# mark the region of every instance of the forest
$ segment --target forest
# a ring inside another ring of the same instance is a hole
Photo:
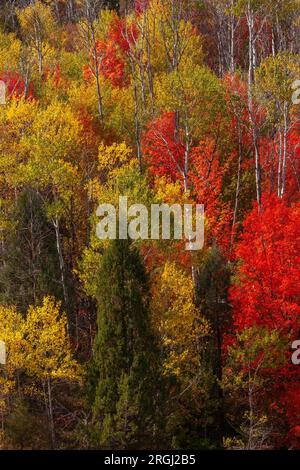
[[[1,0],[0,21],[0,342],[5,353],[0,362],[0,450],[92,449],[291,450],[300,448],[300,0]],[[186,251],[184,239],[100,239],[96,234],[99,204],[118,206],[119,197],[128,197],[128,204],[182,204],[204,204],[204,244],[201,250]]]

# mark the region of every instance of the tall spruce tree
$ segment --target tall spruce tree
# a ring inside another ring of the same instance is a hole
[[[138,252],[128,240],[114,240],[104,254],[98,276],[98,333],[96,337],[93,357],[88,382],[88,395],[94,421],[94,436],[101,447],[121,449],[140,448],[157,445],[156,438],[158,431],[156,423],[159,418],[158,407],[160,399],[159,394],[160,385],[158,351],[151,329],[148,305],[148,284],[147,277]]]
[[[41,199],[35,190],[30,188],[25,188],[16,199],[16,204],[11,216],[12,228],[5,235],[0,251],[0,303],[13,304],[24,313],[30,304],[38,304],[45,295],[51,294],[58,299],[62,299],[62,293],[59,280],[60,278],[59,267],[54,230],[47,218]]]
[[[202,314],[210,324],[211,332],[207,339],[203,352],[203,356],[201,361],[206,370],[205,374],[206,378],[209,399],[206,406],[207,422],[211,424],[206,427],[206,433],[207,439],[214,446],[221,447],[225,429],[223,398],[222,390],[220,384],[222,377],[222,349],[223,335],[230,322],[231,316],[231,308],[228,299],[228,291],[230,284],[230,267],[217,246],[213,245],[207,252],[204,259],[201,267],[198,272],[196,290],[196,301]]]

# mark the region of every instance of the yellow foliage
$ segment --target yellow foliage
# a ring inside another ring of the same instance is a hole
[[[189,21],[175,19],[172,10],[172,4],[171,0],[152,0],[149,7],[144,14],[144,26],[149,35],[149,45],[146,40],[143,48],[150,47],[151,51],[151,65],[156,73],[165,72],[170,69],[170,60],[174,52],[174,33],[177,29],[177,51],[179,60],[179,64],[184,64],[187,59],[191,59],[194,65],[203,63],[204,56],[202,45],[202,39],[199,33],[195,33],[195,29]],[[144,56],[148,57],[146,51]],[[172,24],[171,18],[174,19]]]
[[[208,324],[202,317],[193,300],[193,284],[191,276],[173,262],[167,262],[162,272],[156,280],[154,287],[152,306],[154,326],[163,340],[163,344],[166,350],[165,372],[177,375],[184,375],[195,370],[199,365],[199,350],[201,337],[205,336],[209,334],[209,328]]]
[[[14,36],[16,35],[12,33],[8,34],[5,34],[0,31],[0,68],[1,72],[8,70],[13,70],[17,68],[19,64],[21,47],[21,41]]]
[[[119,170],[130,168],[132,164],[135,165],[136,161],[133,156],[131,148],[127,146],[125,142],[121,143],[115,143],[107,147],[103,142],[99,145],[98,154],[98,169],[100,178],[95,178],[89,182],[88,189],[90,198],[99,202],[103,197],[103,193],[107,192],[107,189],[104,184],[109,179],[113,176],[117,176]]]
[[[24,339],[23,334],[24,322],[21,315],[19,315],[14,307],[10,307],[0,306],[0,340],[4,341],[6,350],[6,364],[1,366],[0,383],[0,409],[2,413],[6,410],[7,398],[16,389],[16,372],[22,368],[22,364],[24,364]]]
[[[193,203],[193,201],[190,197],[189,191],[183,192],[182,186],[179,181],[173,182],[168,181],[164,175],[163,177],[156,177],[154,185],[154,191],[158,200],[163,202],[167,204],[182,204]]]
[[[99,171],[109,173],[113,169],[121,166],[129,162],[132,157],[132,150],[127,146],[125,142],[119,144],[114,142],[111,146],[107,146],[103,143],[100,144],[99,149],[98,158],[99,162],[98,167]]]
[[[13,184],[11,180],[15,172],[17,165],[23,161],[27,155],[27,150],[23,143],[30,131],[37,112],[37,106],[35,102],[30,101],[12,99],[5,107],[1,106],[0,111],[0,184],[3,179],[7,185]]]
[[[27,44],[33,59],[35,58],[35,64],[40,74],[42,73],[44,60],[48,55],[50,59],[53,54],[53,49],[52,52],[48,41],[55,36],[56,30],[56,24],[52,15],[51,9],[40,1],[38,1],[33,3],[25,8],[17,10],[17,17],[20,25],[23,42]]]
[[[21,30],[26,39],[31,42],[33,47],[37,47],[38,41],[44,42],[55,30],[55,22],[51,12],[51,9],[38,0],[25,8],[18,10],[17,15],[21,28]]]
[[[77,379],[79,370],[77,363],[73,360],[67,332],[67,320],[65,314],[60,314],[60,304],[50,297],[44,297],[43,304],[39,307],[35,307],[31,306],[28,311],[25,324],[26,338],[25,363],[27,372],[39,378],[62,378],[72,380]]]
[[[0,339],[6,343],[6,364],[1,366],[0,375],[0,410],[5,413],[7,402],[7,398],[15,393],[18,386],[17,381],[18,374],[22,371],[33,378],[34,382],[27,382],[23,391],[28,395],[39,395],[41,391],[36,384],[49,379],[61,379],[75,381],[80,380],[81,372],[79,366],[73,358],[67,331],[67,322],[65,314],[60,314],[60,303],[56,303],[53,298],[45,297],[41,307],[30,307],[25,318],[13,307],[0,306]]]
[[[5,342],[7,354],[5,370],[7,375],[11,376],[16,370],[21,368],[20,366],[24,361],[24,338],[23,334],[24,328],[24,321],[21,315],[16,311],[15,307],[10,307],[0,306],[0,339]]]

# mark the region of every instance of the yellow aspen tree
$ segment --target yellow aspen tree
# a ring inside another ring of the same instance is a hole
[[[173,374],[182,378],[188,376],[190,377],[195,374],[199,365],[200,356],[199,351],[201,337],[209,335],[209,328],[208,324],[201,316],[199,311],[194,304],[193,293],[193,284],[192,277],[179,266],[172,262],[166,262],[162,271],[154,283],[153,291],[152,306],[154,327],[158,330],[159,335],[162,339],[166,353],[166,357],[164,365],[166,374]]]
[[[26,8],[19,10],[17,15],[21,28],[21,32],[24,41],[28,43],[33,53],[37,55],[38,71],[40,75],[42,75],[44,58],[47,47],[47,41],[55,29],[55,22],[50,8],[39,1],[33,3]]]
[[[56,448],[53,394],[53,384],[59,380],[64,380],[74,382],[80,380],[80,369],[73,357],[67,331],[67,319],[65,314],[61,313],[60,308],[60,304],[50,297],[45,297],[41,306],[35,307],[31,306],[28,310],[25,325],[26,349],[25,354],[25,364],[27,373],[37,379],[41,384],[43,389],[46,409],[48,417],[51,442],[52,447]]]

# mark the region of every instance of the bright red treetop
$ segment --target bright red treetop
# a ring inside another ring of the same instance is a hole
[[[108,31],[108,36],[106,41],[100,40],[96,40],[96,50],[98,66],[98,70],[102,76],[109,80],[114,87],[120,88],[129,85],[129,76],[126,72],[126,66],[128,62],[128,58],[131,49],[135,43],[138,37],[138,32],[135,24],[133,23],[129,25],[122,19],[115,17]],[[90,56],[90,64],[85,65],[83,69],[83,75],[86,80],[92,80],[96,73],[95,69],[94,52],[92,49]]]
[[[205,205],[205,214],[209,221],[210,231],[209,239],[215,240],[222,249],[227,250],[230,242],[230,223],[232,215],[228,205],[221,201],[222,182],[224,173],[224,169],[220,164],[215,142],[211,139],[207,138],[199,143],[196,147],[191,147],[189,157],[187,178],[189,183],[189,188],[194,196],[197,203]],[[175,113],[164,113],[164,114],[150,122],[143,136],[142,142],[144,155],[146,156],[151,173],[155,176],[164,176],[173,181],[180,181],[183,187],[183,175],[185,159],[185,147],[183,139],[180,134],[180,130],[176,135],[175,117]]]
[[[221,197],[224,174],[226,170],[226,166],[220,164],[220,160],[214,140],[207,138],[199,143],[192,151],[192,169],[190,178],[192,183],[193,190],[197,203],[204,204],[205,208],[205,215],[209,223],[209,230],[206,231],[206,237],[208,243],[217,242],[218,246],[225,252],[229,251],[231,237],[232,211],[229,204],[224,202]]]
[[[131,22],[129,25],[126,19],[121,19],[116,16],[109,29],[108,36],[108,40],[112,42],[113,44],[117,45],[121,52],[128,54],[130,50],[134,45],[139,37],[139,33],[136,24]]]
[[[171,113],[165,113],[148,124],[146,131],[143,136],[142,142],[143,146],[143,151],[148,160],[151,173],[157,176],[166,176],[173,181],[180,180],[181,176],[180,170],[182,170],[184,166],[184,154],[185,150],[184,145],[181,141],[179,135],[176,139],[175,132],[175,118],[174,113],[170,112]]]
[[[236,248],[236,256],[241,262],[238,272],[239,279],[237,283],[231,290],[231,300],[234,307],[236,325],[239,329],[256,324],[278,329],[284,332],[292,331],[297,332],[300,326],[300,238],[299,234],[300,222],[300,204],[296,204],[288,208],[284,201],[273,195],[263,197],[263,207],[259,213],[256,204],[244,223],[244,232],[241,239]]]

